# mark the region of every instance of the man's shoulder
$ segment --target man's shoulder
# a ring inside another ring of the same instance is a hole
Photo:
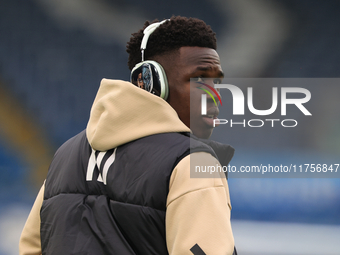
[[[189,151],[192,153],[197,152],[207,152],[213,155],[215,154],[213,149],[210,145],[199,139],[193,136],[188,132],[171,132],[167,133],[161,133],[148,136],[135,140],[142,143],[155,145],[159,145],[165,147],[169,147],[178,149],[179,146]]]

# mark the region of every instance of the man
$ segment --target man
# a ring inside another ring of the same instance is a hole
[[[59,148],[54,157],[45,183],[38,195],[22,234],[20,242],[20,254],[201,254],[233,254],[234,242],[230,222],[230,199],[226,178],[190,178],[190,161],[206,166],[219,164],[216,153],[225,166],[234,154],[231,147],[207,141],[212,147],[188,135],[190,131],[197,137],[207,139],[213,131],[212,119],[217,117],[218,109],[212,102],[208,101],[206,116],[202,116],[200,110],[200,101],[202,90],[198,89],[199,84],[190,85],[190,78],[224,78],[217,52],[215,33],[202,20],[180,17],[173,17],[156,25],[155,30],[148,34],[147,48],[142,49],[143,59],[155,61],[164,68],[169,95],[163,99],[128,82],[103,79],[92,108],[89,122],[86,130],[72,138]],[[145,35],[142,30],[132,35],[127,47],[129,55],[128,65],[131,70],[141,61],[141,44]],[[147,21],[143,29],[150,25]],[[155,74],[147,74],[156,79]]]

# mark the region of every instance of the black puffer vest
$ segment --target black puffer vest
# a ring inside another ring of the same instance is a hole
[[[41,238],[43,254],[75,254],[79,255],[92,254],[168,254],[166,246],[165,231],[165,222],[166,202],[169,189],[169,182],[172,171],[178,162],[193,151],[206,151],[216,156],[210,146],[188,137],[188,134],[174,133],[157,134],[142,138],[105,152],[92,151],[84,131],[68,141],[58,149],[51,164],[46,181],[43,205],[41,211]]]

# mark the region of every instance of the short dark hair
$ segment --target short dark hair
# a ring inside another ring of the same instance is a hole
[[[154,31],[149,38],[145,52],[145,60],[150,60],[153,56],[161,55],[180,48],[184,46],[195,46],[216,49],[216,34],[212,31],[211,27],[201,20],[196,18],[189,18],[178,16],[174,16],[168,21],[167,21]],[[134,33],[127,44],[127,48],[126,50],[129,55],[128,62],[129,69],[132,70],[135,65],[141,61],[141,52],[140,48],[144,29],[149,25],[159,21],[155,20],[151,22],[146,21],[143,28],[136,33]]]

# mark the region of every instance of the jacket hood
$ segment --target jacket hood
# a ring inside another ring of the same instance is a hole
[[[103,79],[91,109],[90,118],[86,130],[87,138],[92,148],[101,151],[105,151],[137,139],[154,134],[170,132],[190,132],[190,130],[179,118],[175,110],[164,100],[159,97],[155,96],[148,92],[139,88],[128,82],[116,80]]]

